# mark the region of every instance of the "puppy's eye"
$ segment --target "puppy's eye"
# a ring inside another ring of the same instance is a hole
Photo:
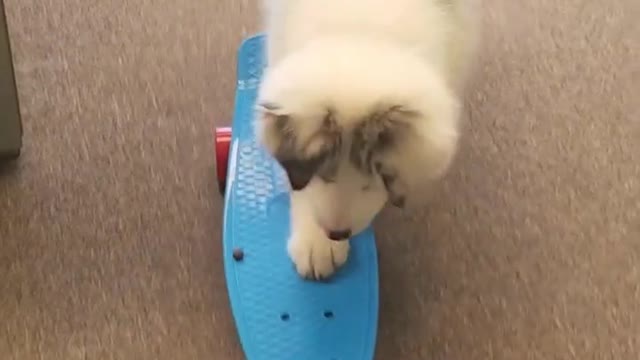
[[[312,174],[304,173],[302,172],[288,171],[288,175],[292,189],[295,191],[299,191],[304,189],[308,184],[311,180]]]
[[[302,161],[294,159],[292,160],[288,160],[280,161],[280,163],[286,172],[290,183],[293,190],[296,191],[303,190],[309,183],[314,175],[315,171],[317,167],[313,161]]]
[[[323,182],[328,184],[335,183],[336,181],[335,177],[328,176],[326,175],[318,174],[318,176]]]
[[[392,198],[391,196],[390,202],[392,205],[398,208],[404,208],[406,202],[406,198],[403,196],[393,196]]]
[[[393,184],[394,180],[395,182],[395,177],[391,175],[387,174],[382,174],[381,177],[385,188],[389,190]]]

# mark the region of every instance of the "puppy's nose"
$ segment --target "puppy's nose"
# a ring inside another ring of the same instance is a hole
[[[329,231],[328,234],[329,239],[336,241],[346,240],[350,238],[352,234],[350,230],[346,229],[348,230]]]

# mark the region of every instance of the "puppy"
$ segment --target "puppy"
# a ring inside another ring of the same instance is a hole
[[[287,250],[301,276],[314,279],[328,278],[348,260],[350,238],[364,229],[387,203],[402,208],[409,200],[422,201],[426,186],[446,172],[456,152],[459,135],[458,119],[461,107],[461,90],[475,46],[475,23],[470,0],[264,0],[267,32],[267,66],[258,98],[257,133],[260,142],[285,170],[291,186],[291,232]]]

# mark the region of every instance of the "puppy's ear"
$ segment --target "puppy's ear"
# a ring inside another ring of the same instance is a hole
[[[335,162],[336,155],[340,147],[340,131],[331,111],[318,121],[296,121],[296,117],[291,115],[275,104],[268,103],[258,106],[262,114],[261,121],[260,136],[263,143],[281,165],[287,174],[290,183],[293,190],[301,190],[305,188],[316,174],[330,172]],[[321,125],[314,127],[308,128],[314,123]]]
[[[257,135],[262,144],[266,147],[269,152],[273,153],[279,148],[281,143],[286,139],[286,133],[292,131],[290,128],[290,120],[291,116],[278,105],[273,103],[268,103],[267,102],[258,104],[257,109],[258,114],[257,131]]]
[[[360,125],[355,128],[353,134],[353,141],[351,149],[350,158],[352,162],[357,168],[366,173],[371,174],[376,170],[375,159],[383,156],[397,147],[410,132],[412,127],[412,120],[420,116],[419,112],[407,108],[399,105],[383,107],[374,111],[362,121]]]
[[[456,101],[444,102],[441,107],[432,106],[422,109],[428,113],[412,111],[402,108],[391,109],[388,123],[399,125],[395,126],[384,127],[391,136],[386,147],[380,145],[372,151],[374,160],[378,167],[377,172],[383,181],[387,190],[390,202],[395,205],[401,207],[422,203],[429,195],[432,182],[442,176],[450,164],[455,153],[458,135],[457,122],[458,106]]]
[[[287,174],[288,178],[293,190],[301,190],[308,184],[315,171],[315,163],[301,161],[296,154],[298,145],[298,141],[295,127],[291,115],[284,111],[282,107],[274,103],[265,102],[258,104],[258,110],[260,113],[260,132],[259,137],[263,144],[281,165]]]

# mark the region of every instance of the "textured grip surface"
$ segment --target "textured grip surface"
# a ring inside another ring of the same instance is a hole
[[[286,251],[286,242],[289,231],[289,200],[284,172],[274,160],[256,143],[253,126],[254,104],[264,64],[264,37],[260,35],[244,41],[239,53],[237,94],[228,172],[223,231],[225,269],[232,309],[243,348],[248,360],[372,360],[374,353],[378,315],[378,284],[377,257],[373,231],[368,229],[353,239],[350,259],[344,268],[328,282],[322,283],[302,280],[295,271]],[[234,260],[233,249],[242,249],[245,257],[240,261]]]

